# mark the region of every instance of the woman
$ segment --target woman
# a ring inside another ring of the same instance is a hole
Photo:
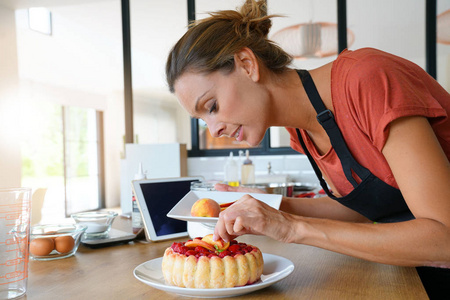
[[[259,144],[269,126],[285,126],[291,135],[291,145],[296,151],[307,154],[320,179],[325,176],[327,184],[322,179],[322,185],[327,191],[327,197],[308,199],[283,198],[280,210],[276,210],[247,195],[221,213],[215,229],[215,238],[229,239],[244,234],[259,234],[268,236],[283,242],[306,244],[380,263],[404,266],[416,266],[430,298],[436,296],[432,292],[442,293],[450,281],[450,129],[450,95],[432,78],[418,66],[401,58],[373,49],[364,49],[342,52],[335,61],[310,71],[289,69],[292,58],[267,38],[271,23],[262,1],[247,0],[240,12],[228,11],[216,12],[189,29],[170,52],[166,67],[168,86],[192,117],[204,119],[213,137],[228,136],[255,146]],[[218,190],[241,191],[246,189],[217,185]]]

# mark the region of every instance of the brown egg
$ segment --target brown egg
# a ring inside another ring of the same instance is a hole
[[[58,252],[62,253],[66,253],[71,251],[73,248],[75,244],[75,242],[72,236],[60,236],[55,238],[55,248]]]
[[[30,242],[30,253],[36,256],[44,256],[48,255],[53,251],[54,247],[54,242],[52,238],[36,238]]]
[[[44,233],[46,234],[44,235],[54,235],[59,233],[56,231],[49,231]],[[51,238],[55,243],[55,238],[57,237],[53,236],[50,236],[52,237],[48,237]]]

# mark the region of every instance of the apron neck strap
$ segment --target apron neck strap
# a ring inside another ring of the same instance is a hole
[[[333,113],[325,106],[309,73],[307,70],[297,70],[298,73],[308,97],[317,113],[316,117],[318,121],[326,131],[330,139],[331,144],[339,158],[341,162],[344,173],[347,179],[355,189],[359,183],[355,180],[353,172],[358,176],[361,181],[371,175],[370,171],[359,164],[352,156],[347,146],[340,130],[335,120]],[[305,153],[308,151],[304,145],[303,141],[301,139],[302,146],[304,149]],[[299,131],[296,131],[300,141],[301,136]],[[319,178],[322,178],[321,173],[320,176],[316,173]]]

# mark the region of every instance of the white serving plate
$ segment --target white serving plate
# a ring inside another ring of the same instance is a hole
[[[186,221],[195,222],[208,223],[213,224],[217,223],[218,219],[217,217],[193,217],[190,212],[192,206],[198,199],[205,198],[210,198],[221,204],[235,201],[248,194],[257,199],[276,209],[279,209],[283,195],[273,194],[251,193],[230,192],[210,191],[190,191],[171,209],[167,215],[168,217]]]
[[[201,289],[185,288],[168,285],[166,284],[163,276],[161,267],[162,261],[162,257],[148,261],[136,267],[133,273],[138,280],[150,286],[164,291],[178,294],[183,296],[207,298],[216,298],[236,296],[246,294],[269,286],[283,279],[292,273],[294,269],[293,263],[289,260],[283,257],[275,255],[263,253],[264,265],[263,274],[260,280],[253,284],[240,287],[217,289]]]

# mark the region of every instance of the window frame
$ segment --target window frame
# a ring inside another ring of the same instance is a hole
[[[191,150],[188,150],[188,157],[205,157],[224,156],[228,156],[230,151],[238,151],[242,149],[231,149],[227,148],[221,149],[200,149],[199,144],[199,131],[198,120],[194,118],[191,118]],[[290,147],[277,147],[275,148],[270,146],[270,129],[266,131],[266,133],[259,147],[251,148],[252,155],[294,155],[299,153]],[[347,48],[347,36],[346,13],[346,0],[337,0],[337,15],[338,37],[338,52],[340,52]],[[187,0],[187,9],[188,25],[195,20],[195,0]]]
[[[102,111],[95,109],[97,148],[97,175],[98,179],[97,206],[94,210],[102,209],[106,207],[105,194],[105,176],[104,151],[104,120]],[[63,146],[63,160],[64,194],[64,209],[65,217],[69,217],[73,213],[83,212],[85,211],[76,211],[68,213],[69,201],[67,186],[69,176],[67,170],[69,166],[67,160],[67,143],[68,139],[67,134],[67,118],[66,111],[75,105],[61,105],[62,130]],[[89,209],[86,211],[90,211],[93,209]]]
[[[133,142],[133,109],[131,67],[130,21],[129,6],[129,0],[121,0],[122,12],[123,45],[124,67],[124,93],[125,115],[125,140],[128,144]],[[426,39],[425,43],[426,51],[426,71],[434,78],[436,78],[437,58],[437,41],[436,32],[437,10],[437,0],[425,0],[425,10],[426,18],[425,25]],[[231,149],[209,149],[205,150],[199,149],[198,126],[197,119],[191,119],[191,150],[188,150],[188,157],[200,157],[227,156]],[[340,52],[347,48],[347,31],[346,0],[337,0],[337,6],[338,46],[338,51]],[[270,147],[270,131],[268,129],[259,148],[252,148],[252,155],[283,155],[296,154],[298,153],[289,147],[280,147],[274,148]],[[187,18],[188,24],[195,19],[195,0],[187,0]],[[237,151],[240,149],[232,149],[232,151]]]

